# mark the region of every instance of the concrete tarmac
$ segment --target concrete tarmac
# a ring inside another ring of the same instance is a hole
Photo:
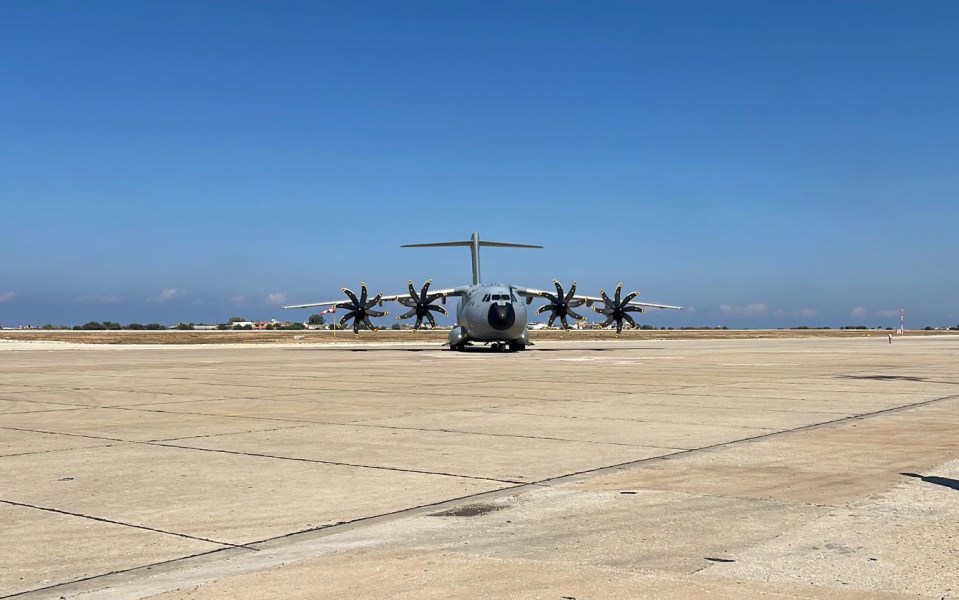
[[[48,342],[0,342],[0,598],[36,599],[419,598],[482,597],[513,598],[957,598],[959,590],[959,336],[917,338],[822,339],[547,342],[523,353],[449,352],[436,345],[89,346]]]

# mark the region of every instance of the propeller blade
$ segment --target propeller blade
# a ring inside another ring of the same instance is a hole
[[[547,311],[548,310],[553,311],[551,310],[555,310],[556,306],[555,304],[548,304],[538,308],[535,314],[540,314]]]
[[[567,318],[565,314],[560,316],[560,319],[564,329],[568,330],[571,329],[567,321]]]
[[[629,323],[632,327],[636,327],[636,323],[634,319],[628,314],[623,313],[623,319]]]
[[[417,315],[417,317],[413,327],[414,330],[418,330],[421,326],[422,325],[423,317],[422,315]]]
[[[554,322],[557,317],[557,315],[554,311],[549,318],[548,321],[547,325],[548,327],[552,327]]]
[[[417,296],[416,292],[413,285],[413,281],[409,279],[408,284],[408,290],[411,298],[414,303],[419,303],[419,296]]]
[[[433,280],[429,279],[424,283],[424,284],[421,290],[421,293],[420,298],[426,298],[428,293],[428,290]]]
[[[367,309],[371,308],[377,304],[381,301],[383,295],[380,291],[373,299],[366,303],[365,308]]]
[[[646,311],[642,308],[638,306],[627,306],[622,309],[624,313],[627,312],[634,312],[645,313]]]
[[[366,284],[361,282],[361,294],[359,304],[364,305],[366,304],[368,295]]]
[[[376,331],[377,329],[376,328],[368,317],[364,317],[362,321],[367,327],[369,329],[372,331]]]
[[[398,298],[397,301],[404,306],[409,307],[411,308],[416,306],[417,303],[413,300],[409,298]]]
[[[430,312],[427,312],[425,315],[429,322],[430,322],[430,327],[435,329],[436,325],[436,324],[435,320]]]
[[[384,316],[388,314],[387,311],[386,311],[365,310],[365,315],[369,317],[379,317]]]
[[[622,304],[621,299],[621,295],[623,284],[620,282],[617,286],[615,293],[615,300],[618,305]]]
[[[359,306],[360,302],[354,292],[347,288],[342,288],[341,291],[347,295],[351,300],[353,305],[352,307],[344,306],[344,308],[354,308]]]
[[[444,315],[448,315],[448,313],[446,309],[440,306],[428,305],[426,306],[427,310],[432,310],[440,313]]]
[[[552,281],[556,289],[557,293],[557,298],[563,298],[564,296],[564,292],[562,287],[558,280],[554,279]]]
[[[622,333],[623,326],[623,321],[621,320],[616,320],[616,331],[617,335]]]
[[[582,316],[571,310],[568,310],[567,313],[570,317],[575,318],[573,319],[582,320],[586,318]]]
[[[627,304],[632,300],[639,295],[639,292],[634,291],[626,295],[622,302],[623,306]]]
[[[397,319],[406,319],[410,318],[415,315],[416,315],[417,311],[416,308],[414,308],[399,316],[397,316]]]
[[[571,285],[570,289],[565,298],[566,302],[569,304],[573,298],[575,294],[577,284],[574,280]],[[577,302],[582,303],[582,300],[578,300]]]

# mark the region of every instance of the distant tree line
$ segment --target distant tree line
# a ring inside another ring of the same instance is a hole
[[[106,321],[101,322],[91,321],[81,325],[73,326],[72,330],[165,330],[169,327],[156,323],[143,324],[137,323],[132,323],[125,325],[116,322]],[[53,329],[52,325],[48,327],[45,324],[44,329],[48,328]]]

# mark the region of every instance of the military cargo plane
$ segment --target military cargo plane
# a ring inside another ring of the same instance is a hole
[[[411,280],[406,294],[384,295],[380,293],[369,299],[365,283],[361,283],[359,297],[351,289],[341,288],[348,299],[286,306],[283,309],[322,307],[347,310],[338,323],[342,326],[351,320],[354,333],[358,334],[361,324],[375,331],[371,318],[385,316],[388,312],[377,310],[384,302],[395,301],[410,309],[396,318],[405,319],[416,317],[414,328],[418,329],[426,319],[432,328],[436,324],[433,312],[448,315],[446,309],[434,302],[446,303],[448,297],[460,298],[456,314],[456,324],[449,333],[448,345],[451,350],[462,350],[475,343],[489,344],[494,350],[520,351],[531,345],[528,327],[528,308],[536,298],[549,301],[537,310],[536,314],[550,312],[548,327],[559,317],[564,328],[570,329],[567,318],[586,319],[572,309],[584,305],[605,316],[603,327],[615,326],[618,335],[626,325],[632,327],[636,324],[630,313],[643,313],[645,308],[672,309],[682,310],[680,306],[635,302],[639,292],[632,292],[622,296],[622,282],[617,286],[611,299],[603,289],[599,297],[576,294],[576,282],[565,292],[559,281],[553,280],[556,293],[506,284],[482,284],[480,272],[480,247],[539,248],[543,246],[486,241],[474,232],[469,240],[405,245],[401,247],[470,247],[472,259],[472,284],[430,291],[431,280],[427,281],[418,294]]]

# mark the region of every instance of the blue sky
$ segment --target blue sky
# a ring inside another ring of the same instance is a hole
[[[0,323],[164,322],[307,316],[280,310],[278,304],[332,299],[361,281],[388,294],[430,277],[441,287],[469,282],[467,249],[399,250],[399,244],[464,239],[477,230],[484,239],[542,244],[546,250],[486,250],[483,278],[537,287],[575,279],[586,293],[623,281],[648,301],[684,304],[693,311],[648,314],[646,321],[658,326],[787,327],[797,325],[894,325],[901,305],[911,326],[959,324],[959,241],[959,5],[951,2],[360,2],[9,2],[0,3]]]

